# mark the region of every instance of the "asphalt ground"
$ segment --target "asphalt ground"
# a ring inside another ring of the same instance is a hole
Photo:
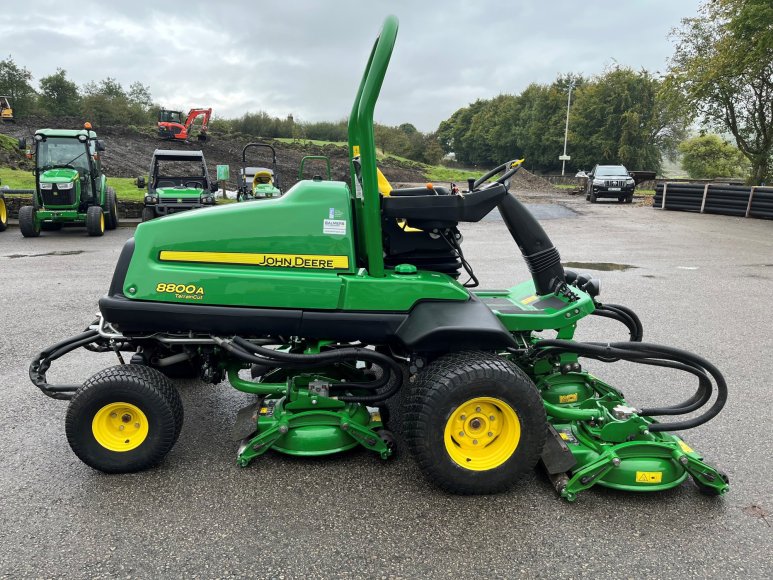
[[[178,442],[160,467],[143,473],[107,476],[89,469],[72,454],[63,432],[66,403],[46,398],[30,383],[26,369],[34,355],[43,347],[77,333],[92,320],[122,245],[134,230],[124,227],[95,240],[74,229],[25,240],[14,227],[0,234],[0,571],[6,577],[186,577],[302,577],[613,578],[732,577],[769,578],[773,576],[773,438],[770,419],[773,275],[773,223],[720,216],[686,214],[611,203],[592,205],[576,198],[561,206],[537,209],[563,258],[602,278],[602,300],[632,306],[644,321],[645,339],[694,351],[714,362],[729,380],[730,398],[722,414],[707,424],[683,434],[688,443],[731,476],[732,491],[721,499],[702,496],[690,482],[666,493],[636,494],[592,488],[571,505],[558,499],[545,477],[535,472],[509,493],[487,497],[454,497],[427,484],[403,446],[395,459],[385,462],[363,450],[320,459],[298,459],[270,453],[246,468],[237,468],[230,429],[237,410],[252,400],[224,384],[178,383],[185,407],[185,424]],[[464,226],[464,249],[484,287],[506,287],[528,278],[528,272],[503,223],[492,220]],[[622,389],[637,406],[682,401],[695,386],[672,372],[625,363],[594,363],[586,365],[599,377]],[[56,382],[80,382],[101,368],[115,364],[114,357],[79,351],[59,361],[48,375]],[[627,332],[614,322],[591,317],[581,323],[579,339],[623,340]]]

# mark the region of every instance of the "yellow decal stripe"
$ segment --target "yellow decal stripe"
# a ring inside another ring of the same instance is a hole
[[[225,264],[248,265],[270,267],[302,268],[319,269],[347,269],[349,265],[348,256],[326,255],[267,254],[261,253],[209,252],[179,251],[160,251],[160,261],[191,262]]]

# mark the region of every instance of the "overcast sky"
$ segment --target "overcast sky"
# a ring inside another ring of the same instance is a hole
[[[367,56],[385,15],[394,14],[401,20],[397,43],[376,112],[376,121],[392,125],[408,122],[425,131],[433,130],[457,109],[477,99],[519,92],[531,82],[552,82],[558,73],[597,74],[612,63],[661,72],[673,48],[667,34],[682,18],[696,15],[700,0],[587,0],[502,0],[362,0],[162,1],[12,0],[3,4],[5,17],[0,20],[0,56],[10,55],[33,73],[36,88],[38,79],[63,67],[78,85],[112,76],[127,88],[135,79],[150,87],[154,100],[168,108],[213,107],[216,116],[232,117],[258,110],[303,121],[336,120],[347,117]]]

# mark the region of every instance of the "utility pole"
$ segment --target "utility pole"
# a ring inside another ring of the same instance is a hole
[[[569,87],[566,118],[565,131],[564,145],[563,154],[559,158],[562,162],[562,177],[565,173],[565,165],[566,161],[572,158],[566,154],[567,148],[569,117],[570,108],[571,100],[571,93],[574,86],[574,82],[570,82]]]

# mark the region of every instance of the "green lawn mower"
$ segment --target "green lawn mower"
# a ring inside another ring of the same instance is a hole
[[[217,183],[210,179],[203,151],[185,151],[156,149],[153,154],[149,171],[149,178],[146,182],[144,177],[138,177],[136,181],[139,190],[147,187],[142,214],[143,222],[159,217],[205,207],[210,207],[216,204],[215,194],[218,190]]]
[[[119,223],[115,190],[109,186],[101,167],[100,153],[106,150],[103,143],[87,122],[82,130],[40,129],[34,135],[34,149],[36,186],[32,205],[22,206],[19,211],[19,226],[23,237],[38,237],[42,231],[56,231],[65,226],[85,226],[89,236],[102,236],[106,230],[115,229]],[[26,139],[19,139],[19,148],[26,149]]]
[[[237,192],[237,202],[276,198],[282,195],[279,175],[277,169],[277,159],[274,147],[265,143],[253,142],[244,146],[242,153],[242,166],[240,170]],[[253,166],[248,166],[246,158],[248,149],[262,149],[270,149],[272,158],[271,167]]]
[[[488,494],[508,489],[541,461],[560,495],[570,501],[594,485],[633,491],[672,489],[691,476],[701,491],[718,496],[729,490],[727,476],[709,465],[675,433],[705,423],[723,408],[728,391],[721,373],[705,359],[677,349],[643,342],[640,319],[627,307],[599,303],[599,281],[563,270],[558,253],[533,215],[507,190],[520,162],[509,162],[468,183],[468,191],[458,194],[441,187],[392,190],[389,196],[379,195],[372,117],[397,33],[397,19],[389,17],[373,48],[348,121],[352,183],[304,179],[279,198],[254,204],[224,206],[141,224],[122,250],[109,291],[99,302],[100,315],[84,332],[45,349],[30,365],[30,380],[48,396],[70,400],[64,427],[74,453],[91,468],[110,473],[132,472],[154,466],[166,456],[180,434],[184,409],[169,372],[183,363],[197,369],[203,382],[217,384],[227,378],[231,386],[256,398],[236,416],[237,465],[245,466],[270,450],[297,456],[323,456],[362,446],[385,460],[396,452],[386,404],[402,391],[405,439],[425,477],[445,491],[462,494]],[[477,222],[497,208],[532,272],[532,279],[507,289],[472,291],[477,282],[462,252],[459,222]],[[680,370],[698,379],[697,392],[679,405],[643,409],[632,406],[617,389],[582,368],[582,358],[606,362],[622,360]],[[117,354],[122,363],[97,373],[81,385],[49,385],[45,376],[53,361],[79,347]],[[590,314],[624,323],[631,340],[607,343],[585,343],[572,340],[578,323]],[[687,415],[691,418],[661,421],[654,418]]]

